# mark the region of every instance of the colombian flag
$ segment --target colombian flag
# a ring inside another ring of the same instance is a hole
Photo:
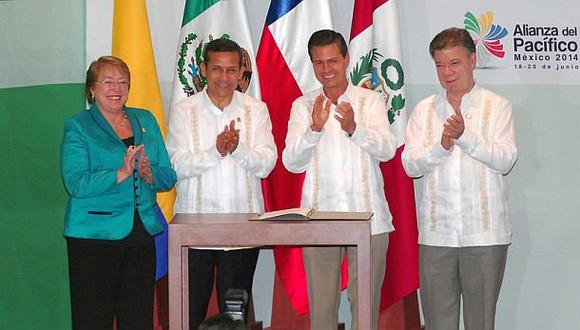
[[[128,1],[124,0],[115,0],[114,7],[112,53],[116,56],[121,58],[128,64],[131,74],[131,88],[127,103],[129,106],[147,109],[155,116],[164,137],[166,136],[166,125],[151,39],[145,0]],[[168,192],[159,193],[157,199],[158,203],[157,212],[159,220],[164,229],[164,233],[155,237],[157,262],[156,273],[155,308],[154,312],[155,328],[167,326],[168,321],[167,280],[168,265],[167,242],[168,238],[167,223],[172,217],[175,198],[175,189]]]

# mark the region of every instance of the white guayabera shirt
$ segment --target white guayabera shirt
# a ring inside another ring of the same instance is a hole
[[[419,206],[419,243],[423,245],[456,247],[498,245],[511,243],[512,229],[507,200],[508,191],[504,176],[512,169],[517,157],[515,131],[510,101],[490,91],[475,85],[469,93],[463,96],[461,103],[461,111],[465,125],[465,131],[448,152],[440,144],[444,122],[455,112],[448,101],[444,90],[419,102],[409,119],[406,134],[406,146],[402,156],[403,164],[408,175],[412,177],[423,177],[423,191]]]
[[[384,185],[379,163],[390,160],[395,154],[398,143],[390,130],[384,99],[376,92],[349,84],[345,93],[338,99],[338,103],[347,102],[351,104],[355,115],[356,129],[350,138],[334,117],[336,107],[332,104],[329,117],[321,132],[315,132],[311,130],[313,104],[316,97],[322,93],[321,88],[297,99],[292,106],[283,158],[284,166],[290,171],[296,173],[306,172],[302,193],[301,206],[324,211],[369,211],[375,213],[371,223],[371,233],[374,235],[393,231],[392,220],[384,194]]]
[[[272,127],[267,108],[264,103],[242,93],[235,91],[231,103],[222,110],[213,105],[205,90],[177,103],[169,114],[168,135],[166,143],[171,162],[177,174],[177,196],[174,208],[174,213],[256,213],[265,211],[261,186],[261,178],[265,178],[272,170],[277,159],[277,151],[272,132]],[[240,130],[240,137],[237,149],[223,158],[216,149],[216,137],[233,119],[235,123],[235,128]]]

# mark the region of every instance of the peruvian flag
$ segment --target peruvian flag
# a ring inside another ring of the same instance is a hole
[[[307,49],[307,43],[312,33],[321,29],[329,29],[333,27],[329,2],[325,0],[272,0],[268,12],[257,56],[257,65],[260,76],[260,87],[263,100],[268,106],[273,127],[273,133],[279,154],[276,166],[263,185],[265,207],[267,211],[296,207],[300,206],[302,186],[304,176],[290,173],[283,167],[281,154],[285,146],[285,139],[292,102],[301,95],[320,86],[314,75]],[[296,313],[301,314],[308,312],[308,303],[305,272],[302,261],[302,253],[300,248],[280,247],[274,250],[276,269]]]
[[[404,147],[405,130],[408,116],[405,105],[405,77],[402,62],[397,6],[399,0],[355,0],[349,48],[350,57],[349,78],[353,84],[375,90],[383,95],[388,109],[388,117],[392,131],[397,138],[399,145],[395,158],[388,162],[380,164],[385,184],[385,193],[393,218],[394,232],[390,234],[387,258],[387,269],[382,289],[381,309],[385,309],[402,298],[416,290],[419,286],[417,229],[413,183],[405,174],[401,161],[401,154]]]

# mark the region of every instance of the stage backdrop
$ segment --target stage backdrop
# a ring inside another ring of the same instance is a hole
[[[60,175],[59,152],[64,119],[74,113],[84,109],[82,78],[85,67],[84,42],[84,6],[82,1],[74,0],[44,1],[21,0],[0,2],[0,223],[3,228],[0,232],[0,329],[70,329],[69,300],[65,242],[62,236],[65,202],[67,198]]]
[[[580,273],[580,248],[577,243],[580,227],[576,205],[580,197],[580,177],[575,173],[580,166],[580,158],[577,143],[580,139],[580,95],[578,19],[580,15],[580,1],[560,0],[537,2],[489,0],[485,1],[467,0],[428,1],[408,0],[400,3],[403,58],[406,64],[407,108],[411,111],[418,100],[436,91],[438,85],[428,50],[428,42],[438,31],[449,26],[467,27],[478,41],[478,82],[509,98],[513,104],[518,136],[519,160],[507,180],[510,185],[510,203],[514,225],[514,242],[511,247],[497,314],[497,329],[571,329],[580,323],[576,283]],[[87,62],[110,51],[112,0],[0,1],[0,137],[2,141],[0,175],[0,222],[4,227],[0,236],[0,329],[70,329],[65,243],[61,235],[66,195],[60,179],[58,159],[62,125],[65,117],[83,108],[83,80]],[[183,0],[148,0],[149,19],[164,103],[169,103],[183,4]],[[261,283],[256,293],[258,317],[268,323],[273,266],[270,253],[263,253],[260,259],[256,283]],[[349,35],[353,0],[333,0],[332,7],[334,24],[345,37]],[[269,0],[251,0],[250,27],[256,49],[264,23]],[[346,308],[341,317],[348,318]]]

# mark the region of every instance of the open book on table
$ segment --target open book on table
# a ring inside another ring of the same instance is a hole
[[[291,209],[286,209],[268,212],[263,213],[255,215],[254,217],[250,218],[250,220],[301,220],[305,221],[306,220],[310,220],[310,216],[314,213],[314,209],[310,208],[289,208]]]
[[[258,214],[250,218],[250,220],[296,220],[300,221],[317,220],[346,220],[363,221],[371,219],[373,215],[373,212],[348,212],[326,211],[318,211],[311,208],[292,208]]]

